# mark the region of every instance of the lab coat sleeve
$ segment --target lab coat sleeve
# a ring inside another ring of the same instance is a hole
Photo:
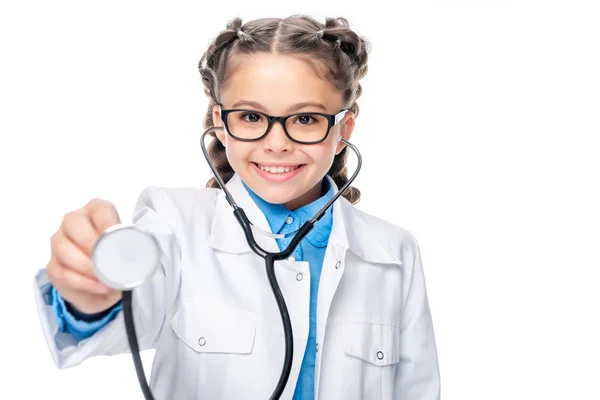
[[[94,315],[79,313],[73,308],[69,309],[67,303],[53,286],[50,292],[50,298],[54,309],[55,317],[57,321],[59,331],[69,333],[78,341],[82,340],[91,336],[112,320],[122,309],[122,302],[120,301],[105,312]]]
[[[401,339],[401,360],[396,369],[394,393],[394,399],[429,400],[440,400],[440,374],[433,326],[426,289],[425,280],[419,246],[414,236],[411,234],[410,245],[405,248],[405,277],[403,290],[404,296],[404,306],[401,319],[402,330]]]
[[[179,235],[168,217],[176,215],[174,205],[160,187],[148,187],[142,191],[134,208],[132,221],[134,225],[153,234],[159,243],[161,254],[161,267],[150,280],[134,289],[132,307],[140,351],[154,348],[164,323],[166,314],[175,301],[179,287],[181,273]],[[119,313],[112,321],[88,338],[78,341],[70,334],[60,331],[51,301],[51,284],[44,268],[37,273],[34,279],[34,290],[37,309],[45,339],[56,366],[60,369],[68,368],[79,364],[88,358],[101,355],[114,355],[130,352],[124,321],[123,312]]]

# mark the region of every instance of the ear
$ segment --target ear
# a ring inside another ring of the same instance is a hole
[[[340,137],[347,141],[350,141],[351,136],[353,132],[355,125],[355,116],[352,111],[348,111],[340,123]],[[336,156],[342,151],[345,146],[345,144],[340,140],[337,145],[336,150]]]
[[[221,118],[221,105],[214,105],[212,113],[213,122],[213,126],[221,129],[215,129],[215,134],[217,138],[222,144],[224,146],[226,146],[226,142],[225,140],[226,134],[223,122]]]

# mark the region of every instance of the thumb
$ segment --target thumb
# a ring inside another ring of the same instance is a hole
[[[90,200],[83,208],[83,210],[88,216],[88,218],[96,231],[98,235],[102,234],[105,230],[114,225],[120,224],[121,222],[119,215],[115,206],[111,202],[98,198]]]

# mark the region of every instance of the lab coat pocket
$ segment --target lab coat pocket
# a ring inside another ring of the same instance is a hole
[[[390,324],[362,322],[358,323],[351,323],[344,327],[343,350],[347,357],[343,374],[349,378],[346,382],[346,393],[353,399],[376,399],[389,400],[393,399],[395,375],[401,356],[401,328]]]
[[[353,323],[348,326],[346,330],[344,352],[350,356],[359,358],[375,366],[387,366],[399,362],[400,358],[401,333],[399,327],[388,325],[372,323]]]
[[[179,338],[190,348],[199,353],[223,353],[248,354],[252,352],[255,336],[257,323],[252,314],[225,306],[206,305],[182,301],[180,307],[171,320],[171,327]]]

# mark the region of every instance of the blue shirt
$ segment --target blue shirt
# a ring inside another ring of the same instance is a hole
[[[314,398],[314,380],[316,353],[316,313],[317,297],[320,275],[326,248],[332,227],[332,208],[330,207],[309,233],[299,244],[292,254],[296,261],[307,261],[309,264],[311,281],[310,290],[309,334],[305,354],[293,398],[295,400]],[[322,192],[326,194],[307,205],[292,211],[280,204],[270,204],[255,194],[247,187],[246,188],[256,203],[266,216],[273,234],[278,233],[283,234],[296,231],[307,221],[311,219],[334,195],[334,190],[327,177],[323,182]],[[293,234],[290,238],[276,239],[278,245],[281,251],[285,249],[293,238]]]
[[[122,305],[121,301],[105,312],[94,314],[86,314],[79,312],[68,305],[56,289],[52,286],[50,294],[51,303],[53,307],[59,331],[69,333],[78,341],[88,338],[107,324],[122,310]]]
[[[322,265],[332,226],[332,208],[330,207],[309,233],[300,243],[294,251],[292,256],[298,261],[308,261],[311,279],[310,292],[309,334],[305,353],[293,399],[297,400],[314,399],[314,380],[316,353],[316,311],[318,287]],[[244,184],[249,194],[264,214],[270,226],[272,233],[283,234],[297,231],[304,223],[312,218],[334,195],[334,188],[326,177],[322,185],[323,196],[311,203],[295,210],[291,211],[281,204],[268,203],[257,195],[248,187]],[[67,305],[56,289],[52,286],[51,293],[51,301],[54,308],[59,331],[70,333],[78,341],[89,337],[111,321],[122,309],[122,303],[118,303],[106,312],[92,315],[80,313]],[[293,238],[293,234],[290,238],[276,239],[280,250],[285,249]]]

